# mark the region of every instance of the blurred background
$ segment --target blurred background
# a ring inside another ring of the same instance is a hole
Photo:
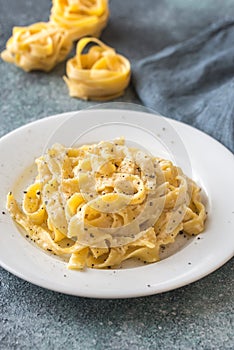
[[[234,15],[234,0],[143,0],[110,0],[110,20],[101,37],[102,40],[129,58],[132,64],[139,59],[156,52],[167,46],[184,40],[192,36],[211,23],[219,19]],[[32,72],[27,74],[16,67],[0,60],[0,74],[1,84],[0,97],[1,101],[0,108],[0,136],[11,130],[27,122],[50,115],[83,108],[96,104],[92,102],[87,102],[69,97],[66,85],[61,78],[65,73],[65,62],[58,65],[49,75],[42,72]],[[4,49],[7,40],[11,35],[13,26],[23,26],[39,21],[48,21],[52,1],[46,0],[0,0],[0,51]],[[131,84],[124,96],[120,97],[117,101],[122,101],[140,103]],[[138,40],[144,32],[144,40]],[[69,55],[74,55],[74,49]]]

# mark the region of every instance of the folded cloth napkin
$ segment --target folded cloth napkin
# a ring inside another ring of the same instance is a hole
[[[226,19],[221,22],[213,24],[207,29],[191,39],[176,45],[168,47],[162,51],[138,61],[133,67],[133,83],[137,93],[143,104],[154,109],[163,115],[189,124],[207,133],[217,139],[234,153],[234,20],[230,19]]]

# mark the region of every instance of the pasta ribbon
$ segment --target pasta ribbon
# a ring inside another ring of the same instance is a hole
[[[128,59],[116,53],[114,49],[106,45],[96,38],[83,38],[77,43],[76,56],[67,61],[67,77],[63,77],[69,89],[70,96],[88,100],[86,99],[101,101],[113,99],[122,95],[129,83],[131,70],[130,63]],[[87,53],[82,53],[86,46],[91,43],[95,43],[97,45],[90,47]]]
[[[40,183],[36,182],[30,186],[24,194],[23,206],[23,210],[25,214],[29,217],[32,222],[36,224],[42,224],[46,216],[46,213],[44,204],[41,199],[41,191],[42,187]]]
[[[1,54],[2,59],[7,62],[12,63],[26,71],[38,70],[42,70],[47,72],[53,69],[56,64],[64,60],[70,51],[72,46],[72,42],[65,30],[49,22],[39,22],[26,27],[14,27],[13,30],[12,37],[7,41],[6,48]]]
[[[69,34],[70,39],[74,41],[88,35],[92,36],[99,37],[102,31],[105,27],[107,23],[109,17],[108,0],[53,0],[53,5],[51,11],[50,21],[54,23],[60,27],[65,29]]]

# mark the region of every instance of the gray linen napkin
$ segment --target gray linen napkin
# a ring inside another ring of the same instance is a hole
[[[176,45],[168,47],[160,52],[145,58],[137,62],[133,67],[133,83],[137,93],[143,104],[154,109],[163,115],[189,124],[209,134],[221,142],[234,153],[234,20],[227,19],[211,25],[210,27],[191,39]]]

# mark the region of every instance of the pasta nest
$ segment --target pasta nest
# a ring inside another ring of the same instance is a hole
[[[50,21],[67,30],[72,40],[77,40],[82,37],[88,35],[99,37],[103,29],[106,25],[109,17],[108,0],[53,0],[53,5],[51,11]]]
[[[99,40],[95,38],[83,38],[77,43],[76,56],[71,59],[67,62],[67,75],[64,79],[69,89],[70,96],[77,97],[86,100],[88,99],[100,101],[109,100],[121,96],[128,85],[130,80],[131,68],[130,63],[127,58],[116,53],[116,51]],[[98,45],[90,47],[87,53],[82,53],[86,46],[91,43],[94,43]]]
[[[51,23],[43,22],[39,22],[26,27],[13,27],[12,37],[7,41],[6,50],[3,51],[1,55],[2,59],[8,62],[16,65],[26,71],[38,70],[49,71],[58,63],[64,60],[70,51],[72,46],[72,42],[64,29],[58,27]]]

